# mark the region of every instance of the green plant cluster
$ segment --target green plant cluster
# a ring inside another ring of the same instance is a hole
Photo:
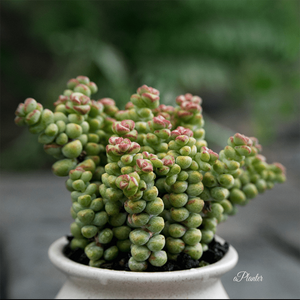
[[[71,248],[82,248],[90,261],[90,266],[99,267],[106,262],[113,261],[121,251],[130,253],[129,268],[133,271],[146,271],[149,264],[158,267],[163,266],[169,260],[175,260],[182,251],[198,261],[215,235],[217,225],[231,215],[235,214],[237,205],[245,205],[258,194],[273,187],[276,182],[285,182],[285,169],[280,163],[268,164],[264,156],[260,155],[261,147],[256,139],[237,133],[228,139],[228,145],[218,154],[209,149],[206,142],[200,97],[189,94],[177,96],[175,107],[160,105],[159,90],[143,85],[132,95],[124,110],[118,110],[113,99],[107,98],[92,101],[91,97],[97,90],[97,85],[84,76],[79,76],[67,82],[67,88],[54,104],[55,108],[53,112],[30,97],[17,106],[15,124],[28,126],[30,132],[38,135],[38,142],[44,145],[45,152],[57,159],[52,168],[55,175],[68,177],[66,187],[71,193],[72,204],[71,215],[74,220],[70,227],[73,238]]]

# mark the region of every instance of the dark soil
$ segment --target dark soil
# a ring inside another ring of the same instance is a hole
[[[180,253],[176,261],[168,261],[164,266],[160,267],[156,267],[149,264],[146,272],[155,272],[174,271],[185,270],[198,267],[207,265],[212,264],[220,260],[227,252],[229,248],[229,245],[226,241],[223,245],[213,239],[211,243],[208,246],[208,250],[204,252],[200,260],[195,260],[191,258],[189,254],[184,253]],[[67,236],[69,243],[64,247],[63,252],[65,256],[74,261],[85,265],[89,265],[89,260],[85,254],[83,249],[78,248],[73,251],[70,247],[70,243],[73,238],[72,236]],[[105,263],[101,265],[101,268],[115,270],[130,271],[128,265],[128,261],[131,256],[131,253],[124,253],[120,252],[118,256],[114,261]]]

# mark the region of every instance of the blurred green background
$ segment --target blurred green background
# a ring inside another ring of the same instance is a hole
[[[53,161],[43,153],[42,146],[37,143],[37,137],[30,134],[26,128],[18,128],[13,121],[15,108],[28,97],[33,97],[45,107],[53,109],[53,103],[65,88],[67,80],[78,75],[88,76],[98,85],[99,90],[94,99],[109,97],[115,99],[121,109],[140,85],[146,84],[160,90],[162,104],[175,104],[175,96],[189,92],[202,97],[208,142],[222,146],[230,133],[242,130],[245,134],[258,137],[262,144],[271,144],[279,138],[291,139],[299,137],[299,13],[299,0],[228,0],[118,1],[67,1],[1,0],[1,165],[1,169],[20,170],[48,167]]]

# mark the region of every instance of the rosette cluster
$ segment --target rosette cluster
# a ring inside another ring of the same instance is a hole
[[[235,183],[230,192],[230,200],[233,205],[244,205],[248,203],[250,199],[252,199],[256,197],[258,193],[263,193],[265,190],[273,188],[274,184],[284,182],[286,179],[284,166],[279,163],[268,164],[265,157],[259,153],[262,149],[262,148],[257,139],[252,137],[250,138],[240,135],[238,137],[243,137],[245,141],[243,146],[247,148],[248,153],[242,163],[244,168],[240,169],[239,176],[235,179]],[[240,145],[236,146],[236,136],[230,138],[228,142],[229,145],[237,147],[241,147]]]
[[[158,197],[158,190],[155,184],[156,175],[152,170],[163,165],[156,155],[145,152],[139,153],[141,149],[140,145],[126,138],[114,136],[109,139],[109,143],[106,148],[108,163],[105,167],[106,172],[102,176],[103,183],[100,187],[100,193],[104,200],[105,206],[105,210],[110,217],[122,220],[118,225],[122,227],[125,222],[128,229],[129,237],[126,242],[130,244],[130,252],[132,256],[129,261],[129,268],[134,271],[141,271],[146,269],[148,262],[156,266],[160,266],[167,262],[167,254],[162,250],[165,244],[164,236],[159,234],[164,227],[164,222],[163,218],[158,216],[163,210],[164,206],[162,199]],[[119,129],[120,134],[124,134],[122,127],[127,128],[131,131],[134,130],[134,121],[125,120],[123,121],[114,123],[113,128]],[[127,123],[128,127],[124,127]]]
[[[118,120],[124,120],[128,119],[136,122],[141,121],[147,121],[152,119],[153,115],[152,110],[159,106],[159,92],[157,89],[143,85],[137,89],[137,93],[132,95],[130,99],[130,103],[127,105],[127,109],[120,111],[115,115]]]
[[[93,267],[104,267],[105,263],[114,261],[123,253],[129,253],[128,267],[132,271],[146,271],[150,264],[158,268],[164,266],[168,260],[176,260],[181,252],[188,254],[191,258],[200,262],[202,254],[206,251],[216,232],[218,224],[237,212],[237,205],[246,205],[254,196],[286,180],[284,167],[278,163],[268,164],[265,157],[259,153],[262,149],[257,140],[238,133],[228,139],[228,145],[218,154],[207,147],[200,97],[189,94],[177,96],[175,107],[159,104],[159,90],[143,85],[131,97],[124,110],[119,110],[114,100],[110,98],[92,100],[91,95],[97,92],[97,85],[84,76],[79,76],[67,82],[67,88],[54,104],[55,110],[44,109],[36,100],[29,98],[17,107],[15,124],[28,126],[30,133],[39,134],[38,141],[44,145],[44,151],[57,159],[52,168],[53,172],[59,176],[68,176],[66,187],[71,193],[72,206],[70,211],[73,219],[70,229],[73,236],[71,249],[82,248]]]
[[[194,137],[197,141],[196,145],[198,150],[200,150],[202,146],[207,146],[207,142],[204,140],[205,136],[205,130],[203,129],[204,123],[201,104],[202,104],[202,99],[198,96],[194,96],[188,92],[187,94],[178,96],[176,100],[178,107],[175,108],[174,116],[174,120],[175,128],[179,126],[184,126],[182,127],[190,129],[194,132]]]
[[[111,112],[116,112],[113,100],[109,102],[110,112],[107,108],[108,104],[106,99],[102,99],[97,101],[91,100],[90,96],[98,91],[96,84],[90,81],[88,77],[83,76],[79,76],[68,81],[67,88],[54,104],[55,108],[54,112],[48,109],[44,109],[43,106],[31,98],[26,99],[25,103],[21,103],[17,108],[15,121],[17,125],[27,125],[31,133],[39,134],[38,138],[38,142],[44,145],[45,152],[58,160],[53,166],[53,172],[59,176],[67,176],[70,170],[74,168],[83,157],[89,157],[94,159],[97,164],[99,164],[101,153],[105,153],[105,143],[107,143],[108,136],[112,134],[111,123],[116,120],[110,120]],[[110,126],[109,130],[105,129],[107,122]],[[103,112],[104,108],[110,115]]]
[[[174,120],[175,108],[172,106],[167,106],[163,104],[162,104],[157,107],[157,108],[152,110],[154,116],[161,116],[165,118],[165,119],[169,121],[173,124],[174,124]]]
[[[285,169],[280,163],[267,164],[264,156],[257,154],[263,149],[256,138],[246,136],[239,133],[237,133],[228,139],[228,144],[219,154],[219,159],[214,162],[213,169],[204,173],[203,179],[203,183],[205,187],[201,198],[206,201],[206,214],[203,221],[202,228],[209,241],[212,239],[216,231],[217,224],[226,220],[229,215],[234,215],[237,211],[237,205],[244,205],[268,188],[272,188],[276,182],[280,183],[285,181]]]
[[[169,150],[163,160],[168,168],[164,178],[160,179],[163,183],[161,192],[164,193],[163,200],[165,204],[165,209],[163,213],[166,223],[163,233],[167,236],[166,246],[169,259],[176,259],[178,255],[182,252],[189,254],[194,259],[200,259],[203,251],[201,243],[202,233],[199,228],[202,223],[202,217],[201,213],[204,206],[204,202],[200,197],[204,187],[202,182],[203,176],[200,166],[196,160],[197,153],[196,141],[191,130],[180,126],[171,132],[169,144]]]
[[[171,132],[170,130],[172,127],[171,123],[163,117],[161,116],[157,116],[159,117],[154,117],[152,120],[147,122],[148,127],[149,131],[144,138],[143,144],[148,148],[146,148],[149,152],[158,154],[161,153],[166,153],[168,150],[168,144],[165,142],[169,139]]]

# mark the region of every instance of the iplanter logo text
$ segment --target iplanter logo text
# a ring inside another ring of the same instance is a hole
[[[244,281],[251,282],[259,282],[263,281],[263,276],[262,276],[258,274],[254,277],[250,275],[251,274],[245,271],[240,271],[233,279],[233,281],[238,282]]]

